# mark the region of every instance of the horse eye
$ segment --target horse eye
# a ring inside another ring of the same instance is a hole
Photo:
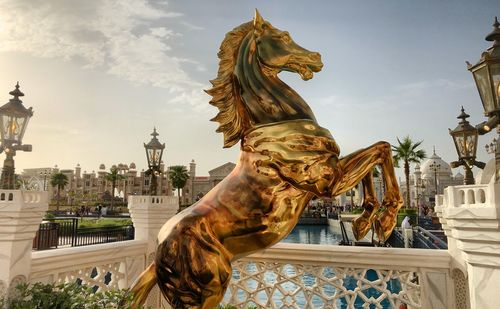
[[[291,38],[289,34],[288,33],[284,33],[281,38],[285,43],[289,43],[291,42]]]

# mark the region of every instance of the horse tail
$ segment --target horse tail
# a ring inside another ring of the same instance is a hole
[[[155,263],[153,262],[145,269],[135,281],[132,285],[128,293],[128,295],[132,294],[133,298],[130,304],[133,309],[140,308],[144,305],[149,294],[153,287],[157,284],[156,267]]]

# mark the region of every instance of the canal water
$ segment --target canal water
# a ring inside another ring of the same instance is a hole
[[[320,244],[337,245],[341,239],[341,235],[337,234],[328,225],[297,225],[294,229],[282,242],[287,243]],[[350,275],[343,280],[343,285],[348,291],[352,291],[358,287],[359,281]],[[301,279],[306,287],[313,287],[317,279],[311,274],[306,273],[301,275]],[[385,283],[392,292],[398,294],[401,290],[401,285],[399,281],[395,280],[390,280]],[[367,298],[377,298],[381,296],[379,292],[372,288],[367,289],[365,288],[363,292]],[[313,297],[313,303],[316,308],[331,308],[332,305],[324,304],[320,297]],[[297,275],[295,268],[290,265],[285,265],[283,269],[288,277],[293,277]],[[305,308],[305,296],[301,291],[295,298],[300,308]],[[354,304],[354,308],[376,308],[375,305],[366,306],[359,296]],[[374,281],[378,279],[377,273],[372,270],[368,270],[365,276],[365,280]],[[326,295],[333,296],[335,293],[335,288],[332,284],[327,286],[321,287]],[[335,308],[342,309],[348,308],[347,301],[343,298],[335,302]],[[294,283],[290,282],[279,283],[283,289],[292,291],[297,288]],[[265,274],[265,281],[269,284],[276,284],[276,275]],[[335,277],[334,269],[330,268],[325,268],[324,276],[328,278]],[[256,280],[249,280],[246,285],[250,288],[256,289],[259,284]],[[279,295],[273,295],[275,304],[279,307],[286,307],[281,302]],[[249,263],[245,272],[254,272],[257,268],[257,264]],[[386,300],[382,301],[382,308],[391,308],[389,301]],[[237,270],[233,270],[233,279],[240,279],[240,274]],[[267,297],[265,292],[256,295],[264,302]],[[243,291],[238,291],[238,299],[243,299]],[[228,296],[226,293],[226,300]]]
[[[329,225],[297,225],[292,231],[282,242],[287,243],[317,244],[337,245],[340,241],[342,239],[340,234],[336,234]]]

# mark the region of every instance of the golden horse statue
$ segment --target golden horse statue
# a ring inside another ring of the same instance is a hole
[[[206,92],[213,97],[210,103],[218,108],[219,112],[213,120],[221,123],[217,131],[224,133],[224,147],[230,147],[241,141],[241,153],[236,167],[226,178],[195,204],[179,213],[166,222],[159,233],[155,260],[141,275],[130,289],[135,296],[134,307],[144,303],[150,290],[157,284],[173,308],[214,308],[222,299],[232,275],[231,262],[252,253],[274,245],[285,237],[295,226],[308,202],[314,197],[332,197],[348,191],[362,180],[364,188],[364,212],[353,223],[353,230],[357,239],[364,237],[373,225],[380,241],[384,241],[390,234],[396,223],[396,215],[403,203],[395,177],[390,143],[380,142],[339,159],[340,150],[329,131],[319,126],[308,104],[292,89],[278,78],[278,73],[284,70],[298,73],[304,81],[310,79],[323,68],[320,54],[306,50],[295,43],[287,32],[274,27],[257,13],[254,20],[237,27],[227,34],[220,47],[220,65],[217,78],[212,81],[213,87]],[[376,165],[381,166],[386,190],[381,206],[375,196],[372,172]]]

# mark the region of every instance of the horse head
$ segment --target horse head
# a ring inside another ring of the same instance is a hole
[[[267,68],[269,72],[276,74],[284,70],[286,71],[298,73],[304,81],[313,78],[313,72],[317,72],[321,71],[323,64],[321,60],[321,55],[317,52],[310,51],[302,47],[295,43],[288,32],[280,30],[274,27],[268,22],[263,19],[257,10],[253,21],[254,29],[254,37],[256,44],[257,52],[260,63]]]

